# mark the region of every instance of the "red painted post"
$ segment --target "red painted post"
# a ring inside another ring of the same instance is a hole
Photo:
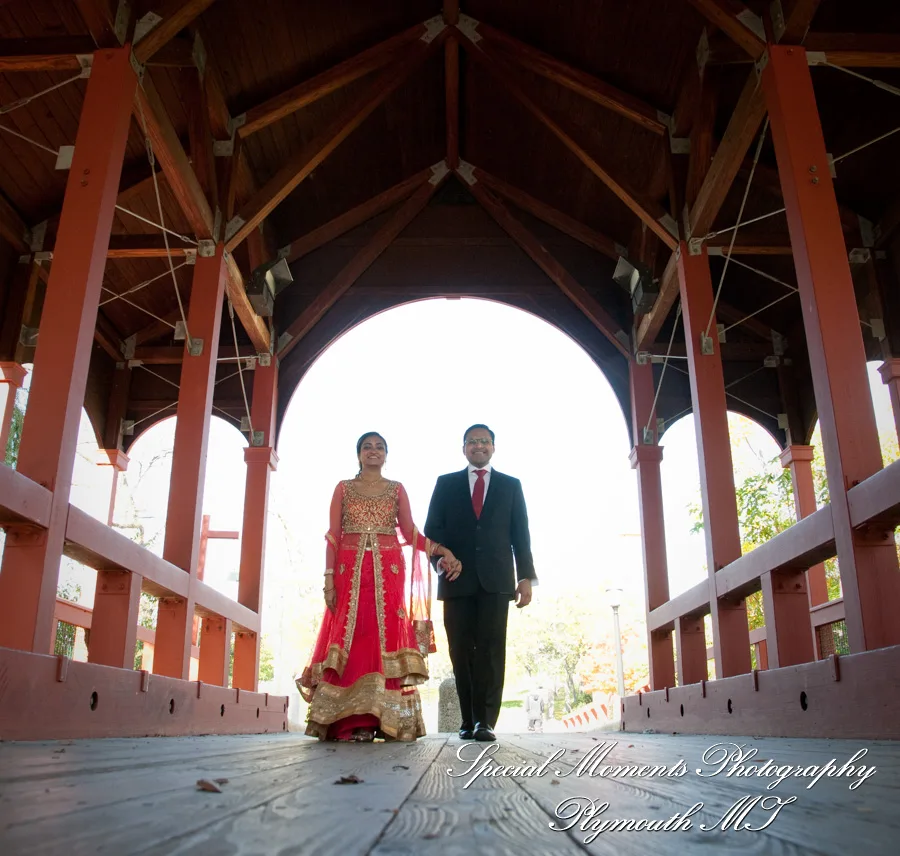
[[[231,620],[216,616],[203,618],[200,638],[198,679],[203,682],[220,686],[227,686],[230,661],[232,628]]]
[[[708,679],[707,651],[704,622],[702,618],[683,617],[675,621],[675,636],[677,655],[677,678],[679,687]]]
[[[224,248],[220,243],[211,255],[197,254],[187,324],[190,340],[186,342],[181,374],[163,557],[196,578],[199,557],[202,503],[208,440],[225,282]],[[185,679],[189,677],[194,608],[194,598],[189,595],[187,599],[173,598],[160,600],[154,661],[154,673]],[[199,353],[191,355],[190,341],[203,344]]]
[[[0,362],[0,464],[4,459],[10,431],[17,390],[22,387],[27,374],[26,370],[16,362]]]
[[[261,432],[261,445],[251,445],[244,450],[247,467],[241,549],[238,602],[257,613],[261,611],[265,554],[267,505],[270,473],[276,469],[278,460],[274,447],[278,373],[277,361],[273,355],[269,366],[258,365],[254,374],[251,416],[254,432]],[[232,686],[256,692],[258,682],[260,641],[258,634],[238,630],[235,636]]]
[[[815,512],[817,508],[814,480],[812,470],[812,462],[814,458],[814,446],[791,444],[780,455],[780,460],[784,468],[790,467],[792,479],[796,518],[800,520]],[[828,601],[825,567],[822,562],[807,570],[807,582],[810,608]]]
[[[801,47],[770,46],[762,77],[793,250],[814,389],[821,428],[850,647],[854,653],[900,643],[900,577],[893,533],[880,533],[875,537],[852,530],[846,490],[879,470],[882,464],[855,296],[827,154],[805,50]]]
[[[806,580],[806,568],[794,568],[761,574],[761,586],[769,667],[776,668],[808,662],[816,660],[811,627]]]
[[[634,444],[630,457],[631,464],[637,475],[640,512],[647,614],[669,601],[669,590],[660,464],[662,459],[662,448],[657,444],[656,413],[652,411],[655,391],[652,364],[639,365],[633,361],[630,365],[630,382]],[[675,685],[675,668],[672,632],[648,631],[648,654],[651,686],[655,690]],[[644,438],[644,429],[649,426],[649,434]]]
[[[885,360],[878,370],[884,384],[888,386],[891,402],[897,436],[900,438],[900,359],[896,358],[890,358]]]
[[[53,491],[49,529],[36,534],[10,528],[0,575],[0,646],[45,653],[55,630],[54,612],[60,559],[62,555],[76,445],[111,228],[130,124],[136,77],[130,63],[130,47],[96,51],[81,113],[54,252],[54,259],[41,320],[40,335],[18,463],[19,472]]]
[[[713,291],[706,248],[691,256],[687,243],[681,242],[678,253],[678,273],[687,347],[688,363],[699,460],[701,493],[706,544],[713,643],[717,679],[750,672],[750,645],[745,600],[718,599],[716,591],[715,573],[742,555],[721,356],[715,317],[710,321],[713,305]],[[709,325],[708,354],[703,353],[701,339]]]

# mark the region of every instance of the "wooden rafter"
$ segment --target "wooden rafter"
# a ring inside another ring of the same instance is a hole
[[[625,248],[612,239],[594,230],[566,214],[539,200],[516,187],[477,167],[474,171],[475,178],[491,190],[528,213],[576,240],[614,260],[624,254]]]
[[[374,262],[406,227],[424,208],[437,190],[450,174],[445,162],[441,163],[431,178],[423,181],[419,187],[393,215],[354,256],[347,264],[315,298],[312,302],[287,328],[279,341],[285,341],[278,351],[279,357],[284,358]]]
[[[243,277],[232,255],[228,253],[226,257],[227,276],[225,285],[227,298],[231,301],[236,314],[254,347],[261,353],[271,352],[271,341],[269,328],[264,320],[255,311],[251,305],[247,296]]]
[[[429,31],[426,23],[418,24],[287,90],[250,109],[241,118],[243,122],[237,131],[242,137],[246,137],[313,103],[326,95],[342,88],[376,70],[394,62],[402,50],[415,45]]]
[[[823,59],[832,65],[855,68],[900,68],[900,34],[892,33],[861,34],[847,33],[809,33],[802,46],[811,54],[821,54]],[[712,41],[706,65],[737,65],[752,62],[751,58],[730,41]]]
[[[134,55],[141,64],[146,63],[162,48],[205,11],[216,0],[166,0],[157,13],[161,20],[134,45]]]
[[[5,73],[20,72],[77,70],[81,68],[80,55],[91,55],[96,48],[93,38],[86,36],[65,36],[61,37],[22,39],[0,39],[0,72]]]
[[[214,219],[212,209],[152,81],[146,76],[138,88],[135,99],[135,115],[139,126],[144,130],[144,122],[156,158],[167,177],[169,187],[197,237],[203,239],[211,239]]]
[[[177,346],[146,346],[135,348],[133,359],[149,365],[179,365],[183,362],[185,355],[185,348]],[[230,360],[236,356],[235,345],[219,346],[218,360]],[[256,356],[257,352],[253,347],[241,346],[237,351],[242,358],[250,358]]]
[[[352,103],[281,168],[246,204],[228,223],[226,231],[226,249],[231,251],[243,241],[251,231],[347,138],[391,93],[397,89],[443,39],[439,37],[428,43],[421,40],[411,48],[406,57],[385,71]]]
[[[154,321],[132,335],[135,346],[139,346],[149,341],[153,341],[166,335],[172,333],[174,325],[181,319],[180,311],[176,309],[163,316],[161,320]]]
[[[29,250],[28,239],[28,230],[21,216],[7,199],[0,193],[0,235],[12,245],[18,252],[23,253]]]
[[[104,0],[73,0],[75,5],[89,32],[98,47],[118,47],[121,43],[116,34],[114,22],[111,12],[110,4]]]
[[[94,332],[94,339],[113,360],[120,361],[123,359],[124,350],[120,335],[112,323],[101,310],[98,314]]]
[[[287,260],[291,263],[346,233],[392,207],[408,197],[417,188],[432,175],[432,168],[427,168],[313,230],[291,242],[288,246]]]
[[[456,169],[459,164],[459,46],[458,39],[454,36],[450,36],[445,43],[445,102],[446,124],[446,144],[447,160],[451,169]]]
[[[667,117],[662,112],[638,98],[598,78],[579,70],[488,25],[467,16],[462,16],[467,34],[472,33],[476,36],[478,46],[489,55],[499,50],[510,60],[529,71],[540,75],[632,121],[657,135],[667,134]]]
[[[497,197],[488,188],[472,176],[471,183],[466,176],[461,175],[475,198],[516,243],[578,308],[626,359],[630,358],[627,335],[596,299],[585,289],[575,279],[523,224],[514,217]]]
[[[759,59],[765,50],[766,40],[762,20],[738,0],[688,0],[699,12],[743,49],[753,60]]]
[[[161,234],[139,235],[113,234],[110,238],[110,242],[107,258],[112,259],[166,258],[167,254],[165,240]],[[168,236],[169,249],[173,257],[184,257],[190,252],[196,252],[196,245],[185,244],[172,236]]]
[[[517,83],[507,64],[498,53],[488,54],[481,47],[481,42],[474,43],[468,39],[464,39],[463,44],[473,57],[479,62],[509,90],[511,94],[549,130],[599,179],[671,249],[675,248],[677,240],[664,224],[668,216],[661,205],[652,201],[644,200],[618,180],[572,138],[569,134],[529,97]]]
[[[635,345],[635,350],[644,350],[654,342],[679,292],[679,286],[677,274],[677,254],[672,252],[660,281],[658,296],[650,312],[642,317],[637,329]]]

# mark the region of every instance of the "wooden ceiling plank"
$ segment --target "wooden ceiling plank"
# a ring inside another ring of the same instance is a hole
[[[322,225],[290,243],[287,258],[288,262],[292,263],[382,213],[405,199],[432,174],[431,168],[427,168]]]
[[[425,24],[417,24],[404,31],[275,96],[247,111],[238,132],[242,137],[246,137],[286,117],[330,93],[334,92],[380,68],[393,62],[400,50],[416,43],[427,31]]]
[[[196,67],[196,60],[193,41],[187,38],[175,38],[156,52],[146,65],[153,68],[163,67],[174,68],[183,68]]]
[[[579,70],[484,23],[464,16],[468,27],[475,27],[474,31],[480,38],[478,46],[485,50],[499,49],[503,54],[528,71],[538,74],[632,121],[655,134],[662,136],[668,132],[667,121],[668,117],[661,111],[640,99],[594,76]]]
[[[0,193],[0,236],[6,240],[20,253],[29,252],[29,231],[22,217],[4,195]]]
[[[134,45],[134,55],[140,63],[145,64],[162,48],[176,37],[178,33],[189,25],[207,9],[216,0],[167,0],[157,13],[162,19]]]
[[[876,232],[875,239],[876,247],[881,248],[885,247],[894,234],[900,227],[900,196],[893,200],[877,225],[875,231]]]
[[[679,286],[677,272],[677,252],[673,252],[670,257],[660,281],[658,296],[650,312],[642,317],[637,330],[635,345],[635,351],[644,350],[654,342],[665,320],[679,293]]]
[[[74,0],[75,5],[91,36],[99,48],[120,46],[120,42],[115,32],[113,14],[109,3],[105,0]]]
[[[0,72],[5,73],[24,72],[78,70],[82,67],[78,55],[92,55],[96,48],[93,38],[89,36],[66,36],[60,37],[17,39],[0,39]]]
[[[893,68],[900,67],[900,34],[892,33],[860,34],[848,33],[809,33],[802,45],[810,53],[823,54],[826,61],[833,65],[854,68]],[[722,44],[712,44],[707,64],[711,66],[749,64],[753,60],[729,41]]]
[[[576,240],[612,259],[616,260],[625,253],[625,248],[612,239],[594,230],[577,220],[528,194],[520,188],[513,186],[476,166],[474,176],[487,187],[521,209]]]
[[[134,333],[133,337],[136,347],[141,345],[149,341],[153,341],[168,334],[172,334],[174,325],[181,319],[180,310],[176,309],[162,316],[162,320],[156,320]]]
[[[788,44],[799,44],[803,43],[822,0],[782,0],[785,13],[785,29],[779,41]]]
[[[696,9],[737,44],[754,60],[759,59],[765,50],[766,42],[762,21],[758,16],[738,0],[686,0]]]
[[[112,323],[101,310],[99,311],[97,317],[94,333],[94,339],[111,358],[116,361],[122,361],[124,352],[123,345],[120,335]]]
[[[512,215],[499,198],[477,179],[470,183],[467,178],[461,176],[476,199],[514,241],[578,308],[626,359],[630,358],[627,337],[619,324],[607,313],[598,300],[585,289],[575,279],[523,224]],[[626,339],[624,344],[619,337]]]
[[[231,251],[243,241],[249,233],[348,137],[395,90],[406,80],[411,73],[443,39],[436,38],[430,44],[420,41],[406,57],[382,73],[368,88],[292,158],[251,198],[236,216],[229,221],[226,233],[226,249]]]
[[[192,166],[204,194],[213,209],[218,208],[218,196],[213,138],[210,125],[206,91],[198,71],[188,71],[184,86],[186,103],[188,107],[188,123],[189,145]]]
[[[672,250],[677,244],[677,240],[663,223],[670,217],[658,203],[640,199],[635,192],[627,188],[605,169],[519,87],[505,62],[496,54],[485,53],[480,42],[476,43],[467,38],[462,43],[469,53],[506,87],[523,106],[549,130],[598,178]]]
[[[156,89],[149,77],[145,75],[143,82],[138,86],[135,99],[135,113],[140,128],[144,130],[143,123],[146,122],[146,132],[150,139],[155,157],[166,175],[170,189],[198,239],[211,239],[214,220],[212,210]]]
[[[312,302],[286,329],[282,338],[288,337],[277,353],[282,359],[288,354],[389,246],[394,240],[425,207],[436,191],[450,175],[448,170],[441,178],[426,179],[412,195],[354,256],[350,261],[315,298]]]

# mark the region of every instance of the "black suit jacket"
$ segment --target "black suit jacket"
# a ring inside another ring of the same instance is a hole
[[[425,526],[425,536],[447,546],[463,564],[462,574],[453,582],[448,582],[443,575],[439,577],[437,598],[441,600],[475,594],[480,584],[487,592],[514,594],[517,580],[536,578],[531,550],[526,507],[522,487],[519,480],[492,469],[480,520],[475,516],[470,491],[468,469],[438,477],[432,497]]]

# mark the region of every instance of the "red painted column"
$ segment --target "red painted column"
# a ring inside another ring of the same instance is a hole
[[[678,270],[698,452],[701,491],[708,570],[710,606],[716,674],[720,678],[750,672],[749,631],[744,600],[718,599],[716,591],[716,572],[742,556],[720,347],[714,317],[710,329],[711,354],[702,354],[701,336],[707,329],[713,305],[713,291],[706,248],[691,256],[686,242],[681,242],[678,256]]]
[[[796,516],[799,521],[817,510],[815,487],[812,469],[812,462],[814,458],[814,447],[806,445],[792,444],[781,453],[780,458],[783,467],[790,467],[792,479]],[[825,567],[822,562],[807,570],[807,582],[809,606],[815,606],[828,601]]]
[[[675,621],[675,632],[677,655],[677,677],[679,686],[684,686],[708,679],[707,649],[704,622],[702,618],[692,617],[682,617]]]
[[[885,360],[878,370],[884,384],[888,386],[897,435],[900,439],[900,359],[894,358],[890,358]]]
[[[133,669],[142,580],[140,575],[121,571],[99,570],[93,609],[89,662]],[[127,470],[128,458],[119,448],[98,450],[98,466],[110,468],[111,480],[108,525],[112,524],[119,474]]]
[[[656,413],[652,411],[655,391],[652,364],[639,365],[633,361],[630,365],[630,384],[634,445],[630,457],[631,464],[637,475],[640,512],[647,615],[669,600],[669,588],[660,466],[662,458],[662,448],[657,444]],[[648,652],[651,689],[656,690],[675,685],[675,667],[672,635],[671,631],[648,631]],[[644,438],[644,430],[649,424],[649,435]]]
[[[263,579],[265,552],[267,505],[270,473],[276,469],[278,459],[274,447],[275,440],[278,370],[276,358],[272,357],[269,366],[258,365],[254,374],[251,416],[254,432],[262,432],[261,445],[252,445],[244,450],[247,469],[242,533],[238,601],[258,614],[262,607]],[[239,630],[235,633],[234,662],[232,686],[242,689],[256,691],[258,684],[260,638],[258,634]]]
[[[31,534],[10,529],[0,575],[0,646],[46,653],[55,628],[54,613],[60,559],[62,554],[78,432],[111,227],[130,123],[136,80],[127,48],[96,51],[82,109],[66,190],[43,313],[18,465],[19,472],[53,491],[49,529]]]
[[[230,661],[230,650],[232,630],[232,621],[218,616],[211,616],[203,618],[200,639],[198,678],[202,682],[224,687],[228,685],[228,676]]]
[[[15,362],[0,362],[0,421],[0,461],[1,465],[4,459],[10,431],[17,390],[22,387],[27,373],[24,367]]]
[[[220,243],[211,256],[198,256],[195,267],[187,323],[191,341],[202,341],[202,351],[197,355],[191,356],[187,340],[182,364],[164,545],[163,558],[196,577],[199,556],[203,491],[206,468],[206,459],[225,282],[224,248]],[[154,660],[154,673],[185,679],[189,677],[194,608],[194,598],[190,594],[187,599],[177,598],[160,599]]]
[[[866,360],[854,291],[819,117],[805,51],[801,47],[770,46],[763,82],[793,250],[816,401],[821,428],[850,647],[857,652],[900,643],[900,575],[892,532],[877,539],[852,530],[846,490],[881,469],[882,462],[866,369]]]

